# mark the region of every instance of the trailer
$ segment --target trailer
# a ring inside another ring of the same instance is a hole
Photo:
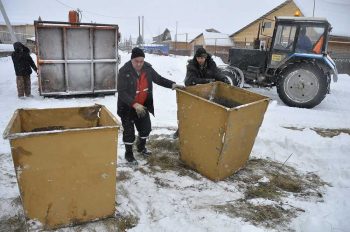
[[[37,56],[38,72],[39,92],[41,96],[83,95],[110,94],[114,94],[117,90],[117,84],[118,66],[120,59],[118,52],[118,42],[120,38],[118,25],[89,23],[79,23],[48,21],[34,21],[35,28]]]

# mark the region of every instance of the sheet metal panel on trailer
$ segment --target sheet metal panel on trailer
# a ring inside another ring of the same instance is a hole
[[[39,89],[40,95],[46,96],[65,95],[91,94],[98,93],[116,93],[119,58],[118,51],[118,40],[119,34],[117,25],[104,24],[82,23],[53,22],[49,21],[35,21],[36,44],[38,53],[37,55],[39,71]]]

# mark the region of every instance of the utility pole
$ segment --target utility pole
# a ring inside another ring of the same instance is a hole
[[[142,16],[142,41],[144,44],[144,16]]]
[[[141,32],[140,29],[141,31],[141,27],[140,18],[142,17],[138,16],[138,21],[139,35],[137,39],[137,45],[139,46],[143,44],[143,37],[141,36]]]
[[[317,0],[313,0],[313,16],[314,18],[315,6],[315,1]]]
[[[178,23],[176,20],[176,26],[175,39],[175,54],[176,56],[177,46],[177,31]]]
[[[6,23],[6,24],[11,36],[11,39],[13,43],[18,41],[13,30],[8,17],[7,15],[4,7],[1,0],[0,1],[0,9],[2,13],[4,19]]]
[[[138,22],[139,32],[139,36],[141,36],[141,29],[140,20],[140,16],[138,16]]]
[[[217,42],[217,38],[215,38],[215,52],[214,53],[216,57],[216,52]]]

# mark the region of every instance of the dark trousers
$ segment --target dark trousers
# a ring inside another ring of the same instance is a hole
[[[16,79],[18,95],[18,97],[29,96],[31,95],[31,81],[30,76],[17,76]]]
[[[124,130],[123,133],[123,142],[126,144],[132,144],[135,140],[135,127],[137,128],[138,134],[140,138],[144,138],[148,137],[151,131],[151,125],[150,116],[148,112],[147,112],[145,116],[141,118],[136,117],[125,116],[127,117],[121,117],[122,125]]]

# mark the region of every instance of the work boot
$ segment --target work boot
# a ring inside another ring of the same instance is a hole
[[[137,165],[138,163],[133,154],[132,145],[125,145],[125,158],[129,163]]]
[[[137,151],[141,154],[145,156],[149,156],[153,153],[150,151],[145,147],[146,143],[146,139],[139,138],[137,145]]]

